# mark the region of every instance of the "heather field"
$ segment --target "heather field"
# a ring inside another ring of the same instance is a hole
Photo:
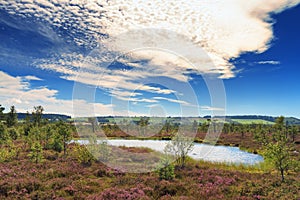
[[[281,182],[278,173],[267,166],[255,166],[251,167],[241,166],[230,166],[223,164],[216,164],[205,162],[189,160],[185,168],[175,168],[175,178],[172,180],[162,180],[156,172],[141,174],[131,174],[107,168],[106,166],[98,162],[93,162],[88,164],[79,162],[74,149],[77,147],[73,146],[68,150],[68,154],[65,158],[61,153],[56,153],[50,150],[44,151],[43,155],[44,157],[43,161],[37,164],[29,160],[27,156],[29,150],[23,147],[14,160],[0,163],[0,198],[3,199],[112,199],[250,199],[299,199],[300,178],[298,173],[290,171],[287,175],[285,182]]]
[[[97,155],[104,159],[111,159],[122,160],[127,163],[140,159],[146,153],[151,153],[151,159],[163,164],[160,168],[144,173],[131,173],[123,171],[122,166],[115,168],[111,168],[99,161],[93,152],[92,144],[86,146],[69,142],[78,140],[78,129],[71,123],[64,121],[48,123],[35,115],[30,120],[12,125],[1,123],[0,130],[1,141],[0,160],[0,199],[130,199],[250,199],[299,199],[300,180],[299,167],[300,136],[297,127],[285,127],[280,120],[274,125],[251,124],[250,130],[248,125],[226,125],[218,141],[217,145],[235,146],[253,153],[258,153],[264,156],[265,161],[255,165],[243,165],[220,163],[215,163],[192,159],[186,156],[183,163],[181,155],[173,162],[166,161],[163,153],[155,152],[151,149],[140,147],[119,147],[123,153],[112,156],[111,151],[118,147],[112,147],[102,144]],[[167,124],[153,139],[170,139],[173,143],[176,136],[176,125]],[[104,129],[114,138],[125,138],[130,136],[124,134],[116,125],[112,124]],[[193,140],[200,143],[205,141],[205,125],[197,124],[197,135]],[[276,129],[288,133],[287,136],[277,138]],[[274,164],[278,159],[274,155],[279,157],[282,166]],[[265,140],[274,147],[278,147],[279,151],[269,147]],[[91,129],[91,125],[87,125],[81,129]],[[268,156],[267,152],[271,152],[273,157]],[[284,177],[281,176],[280,166],[282,169]],[[98,129],[94,129],[96,137]],[[292,130],[297,130],[294,135]],[[131,153],[138,155],[133,157]]]

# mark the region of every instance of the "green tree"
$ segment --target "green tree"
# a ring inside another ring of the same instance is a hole
[[[51,148],[55,151],[60,152],[63,150],[64,150],[64,146],[60,135],[59,134],[55,134],[53,137],[53,140],[51,144]]]
[[[1,122],[0,123],[0,144],[5,142],[5,141],[9,139],[9,137],[6,126]]]
[[[82,164],[90,166],[92,163],[92,162],[96,160],[94,156],[90,152],[84,145],[76,145],[76,146],[75,150],[78,162],[80,162]]]
[[[6,123],[8,127],[11,127],[17,124],[18,120],[17,112],[15,108],[15,106],[11,106],[10,108],[10,112],[8,113],[7,114],[6,119]]]
[[[193,142],[193,138],[186,136],[183,134],[178,133],[173,137],[171,142],[167,144],[165,151],[170,154],[174,154],[176,158],[177,164],[182,168],[184,168],[186,163],[187,155],[193,148],[194,143]]]
[[[62,121],[61,120],[58,124],[58,132],[61,137],[63,145],[64,156],[65,155],[66,155],[67,146],[68,142],[72,139],[72,136],[71,131],[68,125]]]
[[[55,130],[54,131],[55,127],[55,126],[52,125],[54,124],[49,124],[45,126],[44,126],[41,128],[42,132],[43,148],[46,149],[51,149],[51,145],[53,141]]]
[[[298,130],[296,126],[295,125],[291,127],[290,132],[292,138],[292,142],[296,141],[295,140],[296,135],[298,134]]]
[[[28,140],[34,141],[38,140],[38,141],[42,140],[42,136],[41,129],[36,126],[31,126],[28,132]]]
[[[268,135],[268,133],[266,129],[264,128],[263,128],[262,124],[258,124],[254,130],[255,131],[254,134],[254,139],[261,143],[262,144],[267,144],[269,140]]]
[[[41,144],[39,143],[41,142],[36,141],[31,145],[30,152],[28,155],[31,160],[37,164],[37,163],[42,162],[43,158],[43,149]]]
[[[138,123],[138,124],[141,128],[142,131],[142,135],[145,136],[146,130],[146,128],[149,124],[149,117],[141,117]]]
[[[12,140],[16,140],[19,136],[19,134],[17,130],[13,127],[14,128],[9,128],[8,131],[8,133],[10,137]]]
[[[273,165],[280,173],[282,182],[285,180],[284,173],[285,172],[288,170],[292,162],[289,151],[292,149],[283,141],[278,141],[274,143],[268,143],[266,146],[265,156],[269,162],[273,164]]]
[[[0,106],[0,122],[4,119],[4,115],[3,112],[5,109],[6,108],[2,107],[1,103]]]
[[[27,111],[26,113],[25,120],[25,124],[29,125],[31,121],[30,113]]]
[[[17,158],[19,153],[20,149],[15,146],[11,141],[7,141],[5,146],[2,146],[0,149],[0,162],[7,162],[11,161],[16,158]]]
[[[285,134],[284,121],[284,117],[282,116],[276,119],[274,127],[275,131],[272,136],[272,138],[269,138],[264,144],[265,150],[264,154],[266,159],[280,172],[282,183],[285,179],[284,174],[289,168],[292,164],[293,163],[290,154],[291,148],[292,150],[291,145],[288,140],[288,139]]]
[[[42,122],[42,117],[44,109],[43,107],[39,105],[40,106],[36,106],[35,105],[34,110],[32,113],[32,117],[34,125],[40,126]]]
[[[169,180],[171,180],[175,178],[174,165],[172,162],[172,158],[170,154],[168,154],[168,147],[166,147],[164,151],[164,154],[159,164],[158,168],[158,172],[160,179]]]

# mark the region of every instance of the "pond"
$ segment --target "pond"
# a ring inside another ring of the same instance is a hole
[[[223,162],[237,164],[253,165],[259,163],[263,161],[263,157],[257,154],[249,153],[245,151],[241,150],[237,147],[225,146],[217,146],[205,144],[194,143],[193,149],[188,155],[193,158],[198,160],[202,160],[214,162]],[[146,147],[157,151],[162,152],[169,141],[161,140],[132,140],[116,139],[111,140],[107,140],[108,144],[114,146],[138,147]],[[86,140],[77,140],[81,144],[85,144],[89,142]]]

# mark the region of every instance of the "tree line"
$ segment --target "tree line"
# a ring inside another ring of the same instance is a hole
[[[63,151],[63,155],[66,155],[67,151],[67,145],[72,138],[72,133],[75,133],[75,128],[70,124],[62,121],[58,121],[53,123],[49,123],[48,120],[43,118],[44,107],[40,106],[35,106],[31,114],[28,112],[23,122],[18,122],[18,118],[17,113],[15,106],[11,106],[9,112],[4,115],[3,111],[6,110],[0,104],[0,161],[9,161],[13,159],[17,159],[20,152],[24,149],[29,149],[28,158],[30,158],[33,162],[37,163],[43,161],[43,150],[52,150],[59,153]]]

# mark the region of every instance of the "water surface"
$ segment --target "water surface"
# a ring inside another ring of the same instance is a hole
[[[245,151],[241,150],[237,147],[223,146],[216,146],[205,144],[194,143],[193,149],[188,155],[193,158],[198,160],[202,160],[214,162],[226,162],[228,163],[252,165],[263,161],[263,157],[257,154],[249,153]],[[114,146],[138,147],[146,147],[163,153],[165,147],[169,141],[161,140],[132,140],[116,139],[111,140],[107,140],[108,144]],[[83,144],[87,144],[89,142],[86,140],[78,140],[79,143]]]

